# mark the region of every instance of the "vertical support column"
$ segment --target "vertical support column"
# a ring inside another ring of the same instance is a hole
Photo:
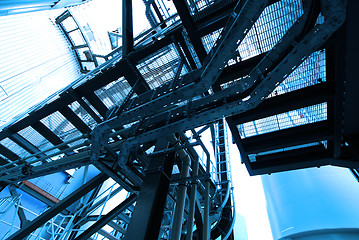
[[[124,57],[128,55],[133,49],[133,42],[134,44],[133,37],[133,23],[132,4],[132,0],[122,0],[122,56]]]
[[[125,240],[140,239],[158,239],[159,231],[161,225],[162,217],[166,201],[172,171],[174,163],[174,153],[170,153],[167,157],[165,155],[153,158],[150,163],[149,169],[147,172],[135,207],[125,236]],[[155,151],[166,149],[169,141],[165,139],[159,139],[156,145]]]

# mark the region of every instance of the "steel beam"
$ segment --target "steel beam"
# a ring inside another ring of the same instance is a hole
[[[68,207],[89,192],[108,178],[105,174],[100,174],[95,177],[82,186],[55,205],[51,207],[42,214],[33,220],[28,223],[25,227],[19,230],[12,235],[7,239],[11,240],[15,240],[22,239],[26,237],[49,220]]]
[[[16,203],[19,204],[18,209],[18,213],[17,211],[20,221],[20,228],[23,228],[25,224],[26,224],[28,220],[27,219],[24,211],[20,204],[20,200],[19,202]],[[12,197],[14,198],[18,196],[19,196],[19,195],[13,185],[10,185],[9,188],[10,192]]]
[[[332,159],[332,153],[327,150],[322,146],[312,146],[308,147],[299,149],[291,150],[279,153],[270,154],[257,157],[258,162],[251,162],[252,168],[250,175],[270,174],[272,173],[291,170],[307,168],[312,167],[318,167],[333,164]]]
[[[9,138],[23,148],[27,151],[32,154],[40,152],[40,150],[26,139],[17,133],[12,134]],[[42,153],[43,154],[39,154],[38,157],[45,157],[46,155]]]
[[[54,133],[46,126],[41,122],[39,121],[34,123],[30,126],[33,128],[45,138],[55,146],[58,145],[63,144],[63,141]],[[65,150],[70,147],[67,145],[57,148],[60,150]]]
[[[129,84],[132,88],[134,87],[138,80],[139,82],[137,87],[136,85],[136,93],[139,95],[146,92],[147,91],[151,89],[137,68],[130,60],[126,59],[125,59],[119,63],[121,65],[119,65],[122,71],[121,71],[123,75]]]
[[[333,138],[333,132],[329,129],[327,120],[318,122],[304,125],[281,130],[242,139],[242,143],[246,152],[249,154],[253,154],[271,150],[294,146],[298,145],[326,140],[329,140]]]
[[[186,3],[184,0],[173,0],[173,2],[182,21],[184,27],[187,31],[189,37],[197,54],[197,55],[201,62],[203,62],[207,55],[207,54],[197,30],[196,29],[195,25]]]
[[[251,167],[249,159],[247,153],[246,153],[242,143],[241,140],[240,134],[238,130],[237,126],[234,122],[232,117],[225,118],[232,135],[232,138],[238,149],[240,154],[242,163],[245,163],[246,167],[249,172],[251,171]],[[233,157],[232,160],[233,162]]]
[[[2,145],[1,143],[0,146],[0,154],[1,154],[12,161],[14,161],[20,159],[20,157],[15,153],[10,150]]]
[[[94,111],[77,93],[73,88],[71,88],[65,93],[67,94],[81,105],[88,114],[98,123],[100,123],[102,120],[100,118]]]
[[[91,129],[72,111],[69,107],[65,107],[61,109],[60,108],[60,112],[69,122],[70,120],[71,124],[75,126],[81,133],[86,134],[90,133],[91,131]]]
[[[91,163],[87,152],[80,153],[65,157],[51,162],[43,163],[40,165],[31,167],[31,171],[29,174],[25,174],[21,171],[22,167],[17,167],[19,168],[14,171],[4,176],[0,176],[0,178],[4,178],[6,181],[10,181],[15,182],[22,181],[58,172],[83,166]]]
[[[108,108],[106,106],[99,98],[94,92],[90,92],[86,94],[85,97],[94,108],[98,111],[100,115],[104,118],[106,117],[106,112],[107,114]]]
[[[321,83],[291,92],[269,98],[265,100],[257,107],[241,114],[234,115],[231,118],[236,125],[241,124],[268,117],[298,109],[317,104],[325,102],[329,102],[333,101],[334,96],[329,93],[328,84],[326,83]]]
[[[52,199],[47,198],[43,195],[26,185],[22,183],[17,187],[21,190],[28,194],[44,203],[49,206],[52,206],[56,204]]]
[[[133,51],[133,46],[134,42],[133,37],[133,27],[132,0],[122,0],[122,56],[125,57],[131,52]]]
[[[197,66],[193,58],[193,57],[190,52],[185,40],[184,39],[183,35],[178,36],[178,39],[177,39],[181,47],[186,58],[189,63],[189,64],[192,69],[192,70],[197,69]]]
[[[0,166],[4,165],[10,163],[4,159],[5,158],[0,157]]]
[[[75,240],[85,240],[90,239],[92,235],[98,231],[118,215],[130,206],[136,201],[137,195],[133,194],[127,198],[120,204],[104,216],[102,217],[90,227],[77,237],[76,236]]]
[[[344,125],[343,132],[345,137],[347,136],[359,134],[359,96],[358,91],[359,93],[358,71],[358,67],[357,63],[359,50],[358,43],[359,39],[358,34],[359,16],[356,11],[359,6],[359,2],[350,0],[351,1],[347,1],[347,19],[344,33],[341,31],[336,34],[340,41],[339,42],[335,41],[336,47],[336,53],[339,54],[337,60],[337,67],[339,70],[336,81],[340,84],[344,84],[344,91],[345,99],[344,104],[345,104],[343,113]],[[337,105],[341,104],[339,97]],[[343,82],[342,77],[345,77]],[[340,108],[338,113],[340,115]]]
[[[127,231],[125,238],[126,240],[139,239],[157,239],[159,233],[169,185],[174,162],[174,153],[170,153],[167,157],[166,155],[152,157],[149,168],[147,172],[135,207]],[[162,137],[156,144],[155,151],[164,150],[168,145],[168,141]]]

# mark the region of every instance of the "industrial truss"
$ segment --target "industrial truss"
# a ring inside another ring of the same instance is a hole
[[[177,21],[160,11],[158,1],[147,1],[147,9],[154,9],[154,14],[146,10],[153,29],[134,39],[132,35],[132,12],[131,1],[123,0],[123,45],[105,58],[106,62],[89,72],[56,97],[9,125],[0,132],[0,180],[2,184],[21,187],[51,206],[46,211],[30,222],[24,221],[25,225],[8,239],[21,239],[34,234],[49,234],[41,230],[56,223],[57,228],[51,232],[53,239],[88,239],[96,233],[110,239],[183,239],[233,239],[234,207],[231,191],[226,128],[227,123],[249,173],[255,175],[329,164],[357,169],[357,128],[349,121],[343,121],[343,112],[354,115],[353,111],[344,111],[343,98],[355,110],[357,100],[354,93],[344,96],[346,86],[342,80],[345,62],[341,61],[346,54],[338,49],[338,42],[346,46],[348,39],[351,15],[346,13],[346,3],[338,0],[298,1],[298,14],[272,47],[263,47],[247,58],[238,54],[241,45],[249,34],[255,32],[266,14],[280,10],[286,1],[216,1],[200,7],[200,1],[173,0],[178,13]],[[31,179],[92,164],[102,172],[70,195],[59,201],[41,193],[25,182]],[[324,56],[326,80],[316,78],[314,83],[285,91],[279,91],[294,72],[316,56]],[[126,198],[105,215],[93,215],[93,211],[121,191],[127,193]],[[256,126],[256,121],[268,121],[269,117],[277,120],[278,129],[248,132],[248,125]],[[158,69],[147,71],[157,59],[172,51],[176,52],[177,59],[168,60]],[[104,198],[99,195],[102,183],[110,178],[118,184]],[[206,131],[211,132],[214,156],[210,153],[200,136]],[[279,114],[287,115],[294,124],[289,127],[280,127]],[[82,204],[79,211],[65,212],[73,203]],[[215,33],[218,37],[210,48],[205,40]],[[118,86],[127,85],[127,93],[118,93]],[[47,124],[51,120],[61,122],[55,127]],[[34,135],[42,138],[41,142],[34,142]],[[292,119],[294,115],[302,118],[301,122]],[[321,114],[310,116],[318,108]],[[96,221],[89,227],[84,228],[89,221]],[[348,78],[346,84],[356,84]],[[68,216],[56,220],[60,214]],[[112,230],[104,230],[107,224]]]

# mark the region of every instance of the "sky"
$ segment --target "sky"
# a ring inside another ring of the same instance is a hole
[[[249,176],[246,168],[244,164],[241,164],[240,154],[235,144],[229,143],[231,165],[233,186],[236,208],[236,212],[244,217],[245,221],[248,238],[248,240],[273,240],[272,235],[267,214],[265,197],[260,176]],[[235,233],[241,230],[240,221],[236,221],[234,234]],[[242,240],[240,237],[238,240]]]

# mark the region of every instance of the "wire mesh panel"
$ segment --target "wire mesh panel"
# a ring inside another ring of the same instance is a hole
[[[313,53],[286,78],[269,96],[270,97],[276,96],[310,86],[321,83],[326,82],[326,67],[325,54],[325,50],[321,50]]]
[[[195,1],[190,1],[190,9],[192,10],[192,14],[193,13],[203,10],[208,7],[217,2],[227,2],[222,0],[221,1],[209,0],[193,0]]]
[[[281,38],[285,33],[293,24],[303,13],[301,1],[297,0],[283,0],[266,7],[258,19],[255,23],[239,46],[238,50],[242,59],[247,59],[265,52],[269,51]]]
[[[213,47],[217,40],[220,35],[221,32],[223,28],[221,28],[201,38],[202,42],[207,53],[211,52],[210,51]]]
[[[26,157],[30,155],[30,153],[16,143],[10,139],[8,138],[6,138],[0,141],[1,146],[2,145],[17,155],[21,158],[22,158]],[[28,160],[32,160],[35,158],[31,158]]]
[[[82,135],[83,134],[69,122],[62,114],[58,112],[54,112],[54,113],[48,116],[41,120],[42,123],[46,126],[62,140],[65,141],[73,139]],[[82,139],[77,141],[70,144],[68,145],[72,146],[81,143],[83,143],[84,139],[83,141]]]
[[[131,87],[127,81],[124,77],[121,77],[121,78],[115,81],[110,83],[103,87],[95,91],[95,93],[101,100],[106,106],[108,108],[109,108],[115,105],[120,105],[123,100],[130,91]]]
[[[137,66],[138,69],[146,81],[152,89],[157,87],[168,81],[173,79],[175,75],[181,60],[173,43],[170,45],[165,47],[158,51],[154,54],[139,63]],[[181,75],[186,74],[187,70],[185,66],[181,71]]]
[[[26,128],[17,133],[26,139],[39,149],[41,151],[43,151],[53,147],[53,144],[52,144],[40,134],[30,126]],[[45,153],[48,154],[54,152],[54,151],[50,152]]]
[[[264,118],[242,124],[238,125],[238,128],[241,138],[244,138],[267,133],[281,130],[297,126],[299,126],[316,122],[323,121],[327,119],[327,103],[323,103],[314,105],[287,112]]]
[[[86,110],[76,101],[68,105],[71,110],[88,126],[92,129],[95,127],[96,123],[96,122]]]

